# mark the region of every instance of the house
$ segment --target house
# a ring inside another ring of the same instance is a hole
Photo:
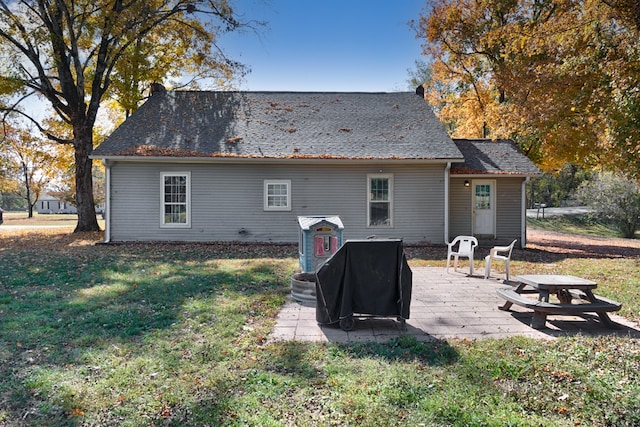
[[[452,140],[420,93],[331,93],[162,91],[157,92],[96,149],[91,158],[102,160],[106,167],[106,241],[186,241],[297,242],[299,233],[297,216],[338,215],[344,225],[344,240],[375,236],[383,238],[401,238],[407,243],[424,242],[443,244],[458,234],[473,234],[488,245],[507,243],[516,238],[525,246],[525,181],[540,172],[510,141]]]
[[[449,238],[459,235],[475,235],[482,244],[491,245],[493,239],[500,240],[500,244],[507,244],[518,237],[522,247],[526,242],[526,196],[525,185],[529,177],[539,175],[539,171],[526,156],[522,154],[515,144],[511,140],[454,139],[454,142],[463,155],[465,162],[452,164],[449,177]]]
[[[77,214],[77,208],[69,203],[61,199],[50,193],[41,194],[36,203],[36,209],[39,214]]]

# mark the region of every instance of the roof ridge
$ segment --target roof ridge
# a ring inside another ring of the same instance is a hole
[[[383,95],[406,94],[415,95],[415,93],[410,91],[388,91],[390,92],[378,91],[369,92],[363,91],[275,91],[261,90],[257,91],[247,90],[200,90],[190,89],[186,90],[180,89],[169,89],[164,92],[158,92],[161,93],[188,93],[207,94],[211,93],[228,94],[308,94],[326,94],[331,95],[335,94],[356,95]]]

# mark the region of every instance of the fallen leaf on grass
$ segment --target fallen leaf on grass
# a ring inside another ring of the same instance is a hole
[[[171,407],[167,405],[165,405],[162,410],[161,412],[161,416],[164,418],[168,418],[171,414]]]

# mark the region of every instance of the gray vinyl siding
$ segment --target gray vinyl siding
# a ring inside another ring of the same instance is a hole
[[[482,239],[481,246],[491,246],[497,244],[508,244],[514,239],[519,239],[521,235],[521,220],[522,216],[521,195],[523,178],[517,178],[495,176],[486,178],[495,180],[496,204],[496,239]],[[464,187],[464,181],[473,179],[452,177],[450,181],[450,198],[449,203],[450,211],[449,238],[450,242],[456,235],[470,235],[472,231],[472,187]]]
[[[298,242],[297,215],[339,215],[345,227],[343,234],[344,239],[361,239],[369,236],[401,238],[407,242],[443,243],[444,211],[444,165],[430,165],[416,166],[376,164],[344,166],[328,165],[271,165],[258,163],[248,164],[164,164],[117,162],[111,165],[110,236],[112,241],[227,241]],[[160,172],[191,172],[191,227],[175,229],[160,227]],[[367,174],[393,174],[393,226],[385,228],[369,228],[366,223],[367,203]],[[267,211],[263,210],[264,180],[291,180],[291,211]]]
[[[450,220],[449,227],[449,241],[459,235],[470,235],[472,232],[471,195],[471,187],[465,187],[464,184],[465,179],[451,177],[450,182],[449,211],[449,216]]]
[[[497,229],[497,237],[500,243],[510,243],[515,239],[520,239],[521,235],[521,226],[522,210],[521,195],[523,178],[502,178],[497,180],[496,189],[497,219],[496,225]]]

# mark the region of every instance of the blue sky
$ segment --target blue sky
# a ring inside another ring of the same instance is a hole
[[[249,66],[252,71],[239,85],[238,89],[253,91],[345,91],[388,92],[409,90],[409,74],[407,70],[415,68],[415,60],[424,59],[421,54],[421,40],[415,38],[415,34],[408,24],[410,20],[417,19],[425,6],[427,0],[236,0],[232,3],[245,20],[267,21],[267,27],[257,29],[258,33],[249,32],[226,34],[220,41],[221,46],[228,56]]]

